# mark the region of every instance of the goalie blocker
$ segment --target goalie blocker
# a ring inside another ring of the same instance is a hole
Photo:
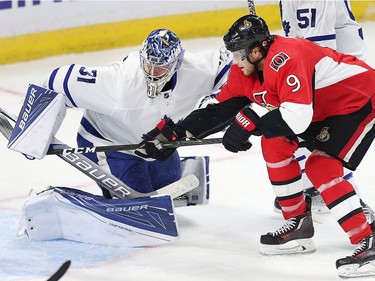
[[[66,114],[65,97],[61,94],[55,92],[38,86],[33,84],[30,84],[22,107],[16,123],[9,140],[8,147],[9,148],[24,154],[30,158],[42,159],[46,155],[53,136],[56,134]]]

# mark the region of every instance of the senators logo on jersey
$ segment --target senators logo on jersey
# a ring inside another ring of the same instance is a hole
[[[284,64],[285,66],[286,61],[290,59],[290,58],[286,53],[282,52],[278,53],[280,54],[275,55],[270,63],[270,67],[276,71],[277,72]]]
[[[329,140],[330,139],[330,135],[328,131],[329,129],[329,127],[323,127],[319,135],[315,137],[321,142],[325,142]]]
[[[268,103],[266,100],[266,97],[267,91],[263,91],[261,92],[255,93],[254,92],[253,97],[255,101],[255,102],[264,107],[268,110],[271,111],[275,109],[277,109],[277,107]]]

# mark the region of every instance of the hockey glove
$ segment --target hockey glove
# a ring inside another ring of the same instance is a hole
[[[165,117],[156,126],[156,127],[143,136],[143,140],[135,151],[135,154],[144,158],[151,158],[159,160],[165,160],[171,156],[175,152],[176,148],[167,148],[163,147],[162,142],[174,142],[178,140],[177,134],[173,131],[176,126],[173,121],[169,118]]]
[[[229,151],[236,153],[239,151],[245,151],[251,148],[252,144],[248,140],[251,135],[259,135],[260,131],[256,128],[259,123],[259,117],[250,107],[244,107],[236,116],[235,120],[229,127],[225,133],[223,137],[223,144],[225,148]]]

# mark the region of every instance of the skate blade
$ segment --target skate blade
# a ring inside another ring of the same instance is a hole
[[[303,254],[312,253],[316,251],[316,249],[312,240],[310,239],[300,239],[298,240],[293,240],[281,245],[269,245],[261,244],[260,250],[260,254],[265,255],[286,255]]]
[[[344,279],[351,278],[375,276],[375,261],[371,261],[361,266],[358,264],[344,265],[339,267],[338,269],[338,273],[339,277]]]
[[[316,207],[314,208],[313,206],[312,211],[314,212],[322,215],[326,215],[331,213],[329,209],[326,206],[325,208],[321,207]]]
[[[324,214],[322,213],[317,212],[313,210],[311,213],[312,215],[312,220],[317,223],[322,224],[323,224],[325,219],[324,218]]]

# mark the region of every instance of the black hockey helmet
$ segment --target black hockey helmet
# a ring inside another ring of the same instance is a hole
[[[264,54],[266,53],[272,41],[273,40],[266,23],[261,17],[254,15],[245,15],[237,20],[229,29],[225,34],[223,38],[226,47],[229,51],[233,52],[241,50],[245,51],[247,57],[251,49],[256,46],[259,46]]]

